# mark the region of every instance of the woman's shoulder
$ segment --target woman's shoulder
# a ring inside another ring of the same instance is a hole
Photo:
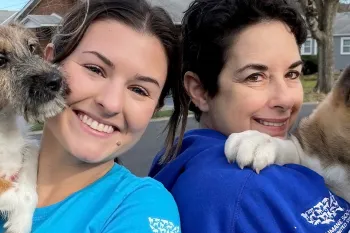
[[[294,164],[290,164],[282,166],[273,165],[263,170],[260,174],[252,173],[248,182],[245,183],[240,196],[236,198],[235,207],[234,227],[239,232],[251,232],[256,230],[260,227],[258,222],[253,223],[248,217],[255,213],[261,224],[265,224],[265,232],[276,232],[283,229],[287,232],[291,232],[296,229],[307,232],[326,232],[333,227],[334,223],[344,224],[343,219],[348,218],[350,212],[349,205],[345,200],[332,193],[327,186],[323,178],[315,172],[305,167]]]
[[[172,192],[179,204],[183,200],[188,204],[191,200],[194,193],[200,193],[203,199],[207,199],[208,203],[214,202],[218,204],[222,201],[229,199],[232,204],[250,195],[255,197],[260,196],[264,196],[264,200],[276,198],[277,196],[298,202],[302,199],[306,201],[312,201],[316,197],[320,198],[329,195],[329,191],[322,177],[315,172],[303,166],[293,164],[282,166],[276,165],[272,165],[262,170],[259,174],[255,173],[252,169],[248,168],[240,169],[236,163],[232,164],[227,163],[224,159],[216,159],[219,161],[212,161],[205,166],[199,166],[191,168],[191,166],[183,172],[177,180],[172,190]],[[213,195],[209,195],[215,190],[215,202],[213,199]],[[183,191],[186,186],[186,192]],[[222,204],[227,205],[227,202]]]
[[[295,164],[288,164],[283,166],[277,165],[272,165],[264,169],[258,174],[248,168],[251,174],[249,180],[245,185],[245,194],[254,193],[259,193],[262,195],[270,194],[275,194],[282,197],[289,197],[285,199],[291,199],[295,198],[296,203],[302,199],[308,199],[308,201],[314,200],[309,198],[313,196],[314,198],[329,194],[329,190],[326,185],[323,177],[306,167]]]
[[[130,172],[128,169],[121,165],[115,164],[112,172],[112,176],[110,178],[110,182],[113,183],[113,192],[122,198],[122,202],[121,205],[129,203],[139,203],[139,207],[151,204],[155,210],[156,207],[162,208],[167,208],[171,211],[176,211],[177,209],[174,199],[170,192],[164,187],[162,183],[152,178],[148,177],[139,177]]]
[[[144,193],[152,193],[152,196],[166,196],[170,195],[170,194],[163,185],[163,184],[156,180],[150,177],[141,177],[137,176],[131,172],[125,167],[116,163],[112,169],[109,179],[108,178],[109,182],[115,186],[115,190],[119,193],[122,189],[127,193],[141,192]]]
[[[79,232],[87,232],[93,229],[94,232],[133,232],[148,233],[155,232],[151,229],[159,230],[164,228],[166,222],[168,227],[173,227],[175,233],[180,232],[180,221],[177,206],[172,196],[161,184],[150,178],[143,178],[135,176],[127,169],[120,165],[115,164],[107,174],[89,186],[70,196],[58,203],[51,206],[37,209],[34,218],[34,224],[35,232],[39,232],[43,229],[47,232],[53,232],[47,229],[60,229],[64,232],[77,232],[76,229],[82,230]],[[76,218],[76,216],[81,216],[81,218]],[[55,219],[54,223],[51,219]]]
[[[326,222],[318,211],[323,208],[329,208],[331,216],[337,215],[337,218],[331,218],[326,220],[337,222],[345,214],[350,213],[349,204],[331,192],[327,187],[323,178],[313,171],[300,165],[290,164],[282,166],[272,165],[264,169],[258,174],[249,168],[241,169],[236,164],[232,164],[222,161],[221,165],[215,162],[207,163],[207,166],[183,172],[176,182],[172,190],[181,214],[184,219],[182,224],[186,226],[201,219],[222,219],[221,224],[225,223],[237,232],[281,232],[282,228],[291,233],[295,226],[299,229],[308,229],[304,232],[312,232],[311,227],[319,221]],[[208,209],[217,211],[208,212]],[[317,215],[317,219],[312,218]]]
[[[171,229],[175,232],[180,232],[180,220],[177,206],[173,197],[169,191],[159,182],[149,177],[139,177],[133,174],[127,169],[119,165],[114,165],[119,169],[119,174],[114,176],[119,176],[119,185],[115,186],[114,194],[119,196],[122,192],[123,199],[110,220],[110,227],[112,226],[116,229],[123,229],[124,226],[120,222],[124,222],[130,232],[135,232],[129,229],[146,229],[139,232],[155,232],[151,230]],[[132,220],[131,223],[127,219]]]

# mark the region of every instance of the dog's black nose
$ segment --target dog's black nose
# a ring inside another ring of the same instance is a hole
[[[60,90],[62,83],[61,85],[62,81],[62,78],[58,75],[52,75],[52,76],[46,79],[46,83],[45,84],[48,89],[54,92],[58,92]]]

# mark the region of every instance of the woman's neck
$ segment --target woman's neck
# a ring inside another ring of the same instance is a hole
[[[199,121],[199,128],[204,129],[214,129],[214,128],[210,122],[211,122],[209,118],[210,118],[208,114],[204,113],[202,113],[202,114]]]
[[[37,189],[39,197],[38,207],[48,206],[63,200],[70,195],[84,188],[97,180],[107,173],[113,166],[114,162],[112,161],[96,164],[89,164],[78,160],[72,155],[67,152],[57,140],[48,128],[45,127],[42,136],[38,167],[38,172]]]

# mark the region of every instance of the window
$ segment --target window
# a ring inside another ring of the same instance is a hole
[[[308,38],[302,46],[301,49],[301,54],[304,55],[311,55],[312,53],[312,38]]]
[[[350,55],[350,37],[342,37],[341,40],[341,55]]]

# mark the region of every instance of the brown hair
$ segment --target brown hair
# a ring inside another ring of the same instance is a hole
[[[181,61],[180,36],[178,30],[167,13],[161,7],[152,7],[144,0],[86,0],[75,5],[71,11],[65,16],[63,21],[52,41],[54,45],[54,54],[53,63],[60,63],[73,52],[80,42],[89,25],[95,21],[100,20],[112,19],[123,23],[137,30],[149,33],[157,37],[161,42],[165,49],[168,61],[168,69],[166,81],[158,102],[157,110],[163,107],[165,98],[171,93],[173,97],[174,107],[173,113],[167,125],[168,132],[165,144],[166,146],[166,153],[163,162],[172,158],[171,154],[175,154],[177,150],[182,146],[179,142],[175,149],[173,146],[177,128],[181,123],[180,140],[181,143],[187,120],[188,107],[187,106],[188,101],[184,91],[183,83],[181,77]]]

